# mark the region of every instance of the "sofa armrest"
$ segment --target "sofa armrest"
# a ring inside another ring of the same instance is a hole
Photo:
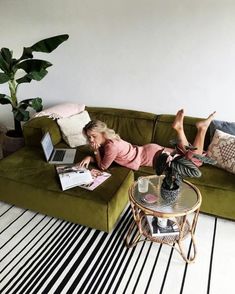
[[[24,124],[23,129],[23,133],[25,140],[25,145],[30,146],[34,146],[34,147],[42,145],[40,144],[41,140],[43,136],[46,132],[49,132],[51,136],[53,144],[55,145],[59,143],[62,139],[59,127],[55,120],[50,119],[52,118],[44,117],[37,117],[30,120]]]

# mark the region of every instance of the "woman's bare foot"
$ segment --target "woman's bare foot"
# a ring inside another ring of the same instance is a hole
[[[179,131],[183,129],[184,112],[184,109],[182,109],[178,111],[176,115],[175,119],[172,125],[172,128],[176,130],[177,131]]]
[[[196,125],[197,129],[206,130],[207,130],[212,120],[213,120],[216,113],[216,111],[213,112],[213,113],[208,116],[209,117],[204,120],[197,122]]]

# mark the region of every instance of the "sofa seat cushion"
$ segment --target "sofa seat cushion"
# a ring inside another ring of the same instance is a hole
[[[203,175],[199,178],[188,178],[186,179],[196,185],[202,185],[207,187],[226,190],[230,191],[234,191],[235,189],[235,175],[214,166],[208,165],[203,165],[200,169]],[[153,175],[155,174],[154,169],[150,167],[142,167],[137,171],[135,171],[135,179],[136,179],[140,176],[144,176]]]
[[[196,185],[202,185],[208,187],[225,190],[231,191],[235,191],[235,175],[217,167],[209,165],[205,165],[200,168],[202,175],[200,178],[195,178],[189,179],[189,181]]]
[[[108,171],[113,175],[93,191],[89,191],[78,187],[73,188],[64,192],[61,189],[58,177],[55,171],[55,167],[45,161],[43,153],[40,148],[35,148],[25,147],[12,155],[0,161],[0,199],[6,202],[53,216],[101,230],[107,231],[111,230],[128,201],[128,191],[129,187],[133,181],[133,172],[129,169],[118,166],[113,166]],[[78,150],[77,154],[76,161],[80,161],[84,154],[86,147],[83,146],[83,151]]]
[[[189,179],[187,179],[198,187],[202,195],[202,205],[199,211],[209,214],[218,216],[229,219],[235,219],[235,199],[234,195],[235,187],[235,175],[230,173],[226,171],[213,166],[204,165],[200,168],[202,172],[202,177]]]
[[[188,178],[186,179],[196,185],[202,185],[207,187],[226,190],[230,191],[234,191],[235,189],[235,175],[214,166],[208,165],[203,165],[200,169],[203,175],[199,178]],[[153,168],[149,167],[142,167],[137,171],[135,171],[135,179],[136,179],[140,176],[154,175],[155,173]]]

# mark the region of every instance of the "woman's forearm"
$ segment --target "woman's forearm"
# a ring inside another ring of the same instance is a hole
[[[97,164],[100,169],[101,167],[101,156],[99,150],[97,150],[93,153],[95,154],[95,159]]]

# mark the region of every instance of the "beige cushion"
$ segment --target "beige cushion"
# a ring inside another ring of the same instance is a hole
[[[90,117],[87,111],[84,111],[80,113],[66,118],[58,119],[57,121],[61,131],[62,135],[63,138],[68,145],[73,148],[87,143],[87,141],[85,137],[82,132],[83,131],[83,127],[90,121]]]
[[[84,104],[72,103],[62,103],[48,108],[43,110],[43,111],[37,113],[32,117],[35,117],[48,116],[49,118],[56,119],[64,118],[69,117],[76,114],[81,112],[84,111],[85,107],[85,105]]]
[[[235,136],[225,133],[219,130],[216,130],[211,143],[208,148],[208,156],[212,158],[217,161],[217,166],[235,174]]]

